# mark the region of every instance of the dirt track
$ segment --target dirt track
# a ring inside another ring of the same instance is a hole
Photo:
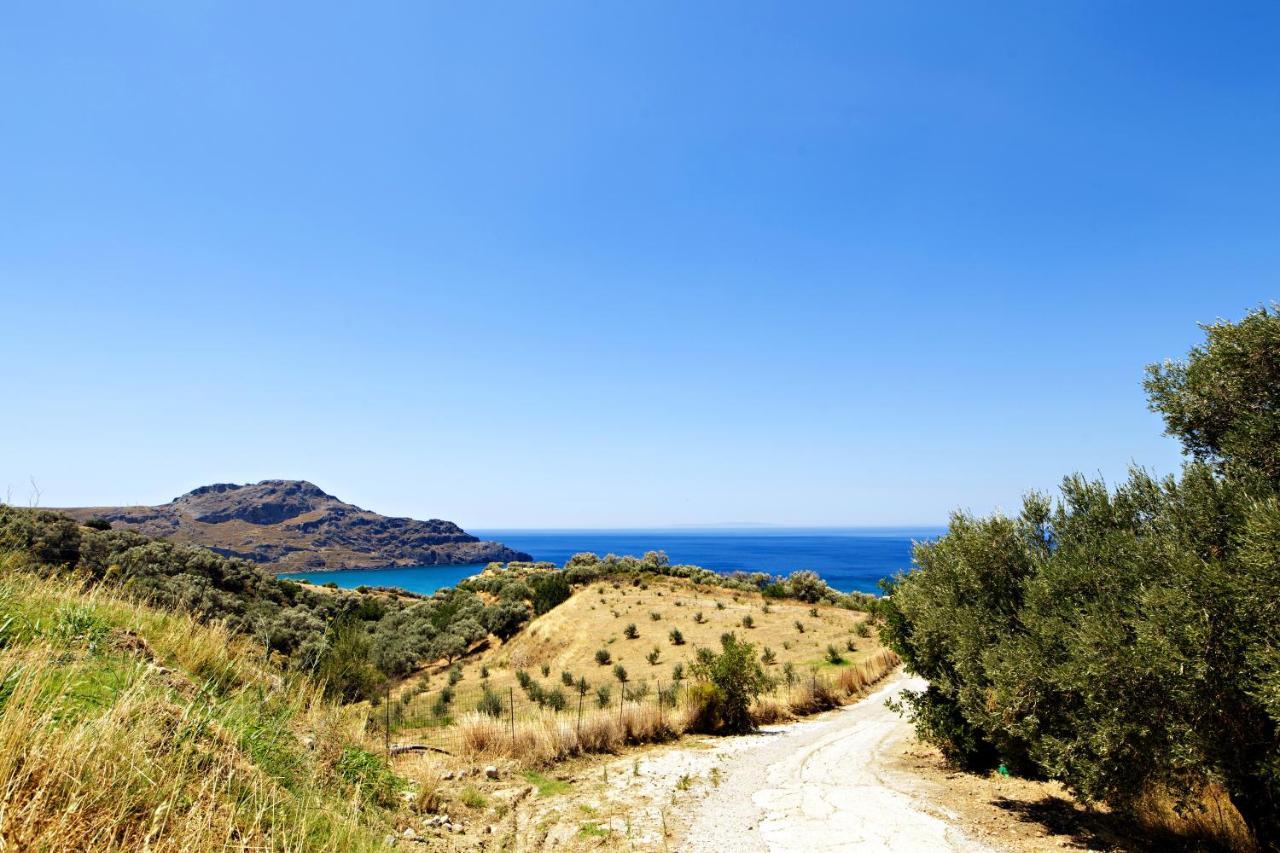
[[[990,850],[931,812],[921,782],[889,765],[910,733],[910,725],[884,705],[885,699],[907,689],[919,689],[924,683],[898,674],[865,699],[816,720],[785,726],[748,739],[756,742],[737,751],[720,765],[720,782],[707,796],[689,804],[682,841],[673,849],[696,851],[920,851],[985,851]]]

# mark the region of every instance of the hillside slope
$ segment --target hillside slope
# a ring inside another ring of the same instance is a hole
[[[306,481],[266,480],[253,485],[219,484],[203,486],[160,506],[62,508],[57,510],[82,522],[102,517],[117,527],[182,543],[205,546],[218,553],[269,565],[280,571],[301,570],[359,569],[416,565],[459,565],[528,560],[529,555],[471,535],[452,522],[383,516],[344,502]]]
[[[263,648],[219,625],[204,624],[189,615],[147,607],[70,577],[52,578],[19,569],[28,559],[17,553],[0,554],[0,783],[7,804],[0,812],[0,850],[134,850],[173,851],[244,849],[350,851],[379,849],[403,807],[396,794],[403,784],[390,774],[365,735],[363,715],[324,700],[310,679],[294,677],[264,660]]]
[[[589,676],[589,680],[608,680],[610,669],[594,660],[597,650],[608,649],[611,664],[622,664],[635,679],[669,679],[673,664],[691,664],[699,647],[716,648],[721,634],[732,630],[761,649],[770,648],[778,659],[769,669],[780,672],[783,664],[790,662],[801,672],[832,666],[823,658],[827,645],[834,645],[853,663],[882,648],[875,636],[859,637],[857,627],[867,621],[867,614],[824,604],[811,604],[789,600],[769,600],[756,593],[696,585],[678,578],[649,578],[642,586],[604,580],[576,591],[572,597],[528,625],[508,643],[491,651],[484,661],[500,669],[534,669],[547,663],[557,675],[564,670]],[[675,629],[683,642],[676,646],[670,637]],[[635,625],[635,638],[626,637],[627,625]],[[657,648],[657,663],[649,663],[648,657]]]

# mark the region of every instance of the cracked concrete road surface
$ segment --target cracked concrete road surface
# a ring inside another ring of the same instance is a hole
[[[820,720],[801,722],[752,737],[757,743],[730,755],[720,767],[720,784],[693,808],[680,849],[694,851],[924,851],[990,851],[947,821],[942,812],[930,804],[924,783],[910,775],[890,769],[888,760],[910,735],[910,724],[885,706],[885,700],[907,689],[923,689],[924,681],[897,674],[864,700],[830,713]]]

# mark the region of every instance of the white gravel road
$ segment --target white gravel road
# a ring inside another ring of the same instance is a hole
[[[889,769],[887,760],[910,734],[910,724],[884,706],[885,699],[908,689],[921,689],[924,682],[897,674],[867,698],[815,720],[797,723],[751,738],[755,743],[728,756],[720,767],[720,784],[694,805],[679,849],[704,853],[708,851],[914,851],[990,851],[931,810],[923,784],[910,775]]]

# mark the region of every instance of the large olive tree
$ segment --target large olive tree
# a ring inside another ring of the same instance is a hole
[[[916,548],[917,568],[891,583],[884,637],[931,686],[908,699],[919,733],[962,763],[996,762],[1062,780],[1082,798],[1124,807],[1155,788],[1189,802],[1206,783],[1220,783],[1261,843],[1280,844],[1280,512],[1271,442],[1277,386],[1260,379],[1280,361],[1280,316],[1260,309],[1235,326],[1208,326],[1209,341],[1183,365],[1152,370],[1152,406],[1178,414],[1167,422],[1196,458],[1178,478],[1157,479],[1138,469],[1118,488],[1077,476],[1065,479],[1058,500],[1032,495],[1018,518],[955,516],[945,537]]]

